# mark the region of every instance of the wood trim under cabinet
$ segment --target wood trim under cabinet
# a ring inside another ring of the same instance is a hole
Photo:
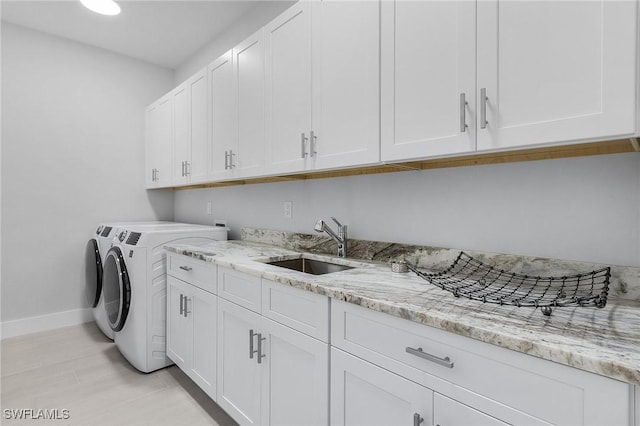
[[[251,184],[279,182],[297,180],[316,179],[407,171],[426,170],[431,169],[507,163],[587,156],[636,152],[640,152],[640,146],[637,138],[630,138],[607,141],[517,150],[467,155],[460,156],[375,165],[337,170],[252,178],[177,187],[172,188],[177,190],[186,189],[207,188]]]

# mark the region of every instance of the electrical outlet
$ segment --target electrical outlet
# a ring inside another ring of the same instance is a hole
[[[288,219],[291,219],[292,217],[292,201],[285,201],[283,207],[284,213],[284,217]]]
[[[212,215],[212,202],[207,202],[207,206],[206,211],[207,215]]]

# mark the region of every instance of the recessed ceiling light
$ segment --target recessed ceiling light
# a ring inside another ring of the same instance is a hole
[[[105,15],[118,15],[121,10],[120,6],[113,0],[79,0],[83,5],[89,9],[97,13]]]

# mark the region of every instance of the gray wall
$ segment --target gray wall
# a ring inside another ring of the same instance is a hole
[[[173,193],[168,191],[145,191],[144,186],[144,107],[173,87],[173,71],[3,22],[2,27],[2,280],[2,322],[84,308],[84,251],[87,240],[99,221],[173,219]]]
[[[312,233],[316,219],[334,216],[349,226],[350,237],[354,238],[587,261],[640,267],[640,153],[614,155],[394,173],[388,174],[178,191],[175,195],[175,220],[209,224],[214,218],[227,219],[232,230],[231,237],[238,239],[240,228],[246,226]],[[287,200],[293,201],[293,219],[284,219],[283,204]],[[213,203],[213,216],[206,215],[206,203]]]

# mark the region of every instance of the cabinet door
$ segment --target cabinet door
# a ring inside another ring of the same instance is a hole
[[[315,138],[312,145],[315,149],[312,168],[323,169],[374,163],[380,161],[380,118],[380,85],[379,81],[380,57],[379,41],[380,33],[380,4],[376,1],[323,1],[313,3],[313,128]]]
[[[303,134],[308,138],[311,127],[311,2],[303,1],[294,5],[265,27],[266,76],[267,150],[267,167],[269,173],[301,171],[305,169],[305,160],[308,153],[308,142],[305,142]]]
[[[410,425],[433,426],[433,392],[415,383],[337,349],[331,348],[331,425],[391,426],[400,425]]]
[[[328,399],[329,389],[329,345],[270,320],[264,318],[262,330],[266,330],[263,353],[267,356],[263,359],[263,387],[262,398],[263,414],[262,425],[328,425],[329,407]]]
[[[237,151],[237,134],[235,102],[235,92],[233,88],[233,79],[232,50],[227,52],[208,66],[210,97],[210,142],[208,154],[208,177],[213,180],[219,180],[232,176],[236,161]]]
[[[261,377],[260,370],[261,364],[257,364],[257,353],[251,353],[251,349],[257,350],[257,343],[258,337],[253,333],[259,333],[258,329],[261,322],[260,316],[248,310],[223,299],[219,297],[218,304],[218,327],[217,390],[218,396],[217,403],[236,421],[242,425],[255,425],[260,424],[261,409]]]
[[[442,426],[464,426],[468,425],[481,426],[505,426],[508,424],[501,421],[444,396],[434,393],[434,424]]]
[[[183,185],[189,183],[201,182],[206,180],[206,161],[208,124],[207,119],[207,77],[206,70],[202,70],[172,91],[173,115],[173,146],[172,185]]]
[[[147,154],[148,164],[146,172],[147,187],[166,187],[171,185],[172,147],[172,98],[170,94],[165,96],[152,105],[147,110]]]
[[[188,300],[186,305],[187,311],[187,315],[190,319],[192,328],[192,356],[190,370],[190,376],[214,401],[217,399],[216,388],[216,373],[217,311],[217,296],[192,286],[191,289],[192,293]]]
[[[207,167],[208,131],[208,104],[207,81],[207,70],[203,69],[189,79],[188,86],[190,93],[190,154],[186,160],[185,171],[189,183],[197,183],[207,181]]]
[[[264,45],[263,32],[261,30],[233,49],[234,85],[236,92],[236,105],[238,136],[237,172],[239,176],[256,176],[263,173],[265,160],[265,86]]]
[[[474,1],[382,1],[381,27],[381,157],[384,162],[414,158],[438,156],[475,150],[475,117],[472,110],[475,105],[475,37],[476,7]],[[462,94],[467,105],[462,102]]]
[[[188,295],[190,286],[182,281],[168,275],[167,280],[167,356],[178,365],[179,368],[186,372],[190,369],[190,360],[192,355],[191,340],[192,327],[190,323],[190,319],[184,315],[184,301]]]
[[[486,103],[478,97],[479,126],[478,131],[478,150],[484,150],[592,138],[606,138],[633,133],[635,129],[636,60],[637,56],[637,3],[632,1],[589,0],[585,1],[537,1],[523,2],[489,0],[478,2],[478,91],[486,90]],[[486,127],[480,113],[486,104]]]
[[[181,185],[187,183],[187,177],[185,173],[185,162],[190,161],[191,155],[191,145],[190,141],[191,135],[191,130],[190,121],[191,115],[190,106],[191,102],[188,82],[185,82],[172,91],[171,95],[173,108],[173,142],[172,146],[173,152],[172,158],[171,179],[173,185]]]

